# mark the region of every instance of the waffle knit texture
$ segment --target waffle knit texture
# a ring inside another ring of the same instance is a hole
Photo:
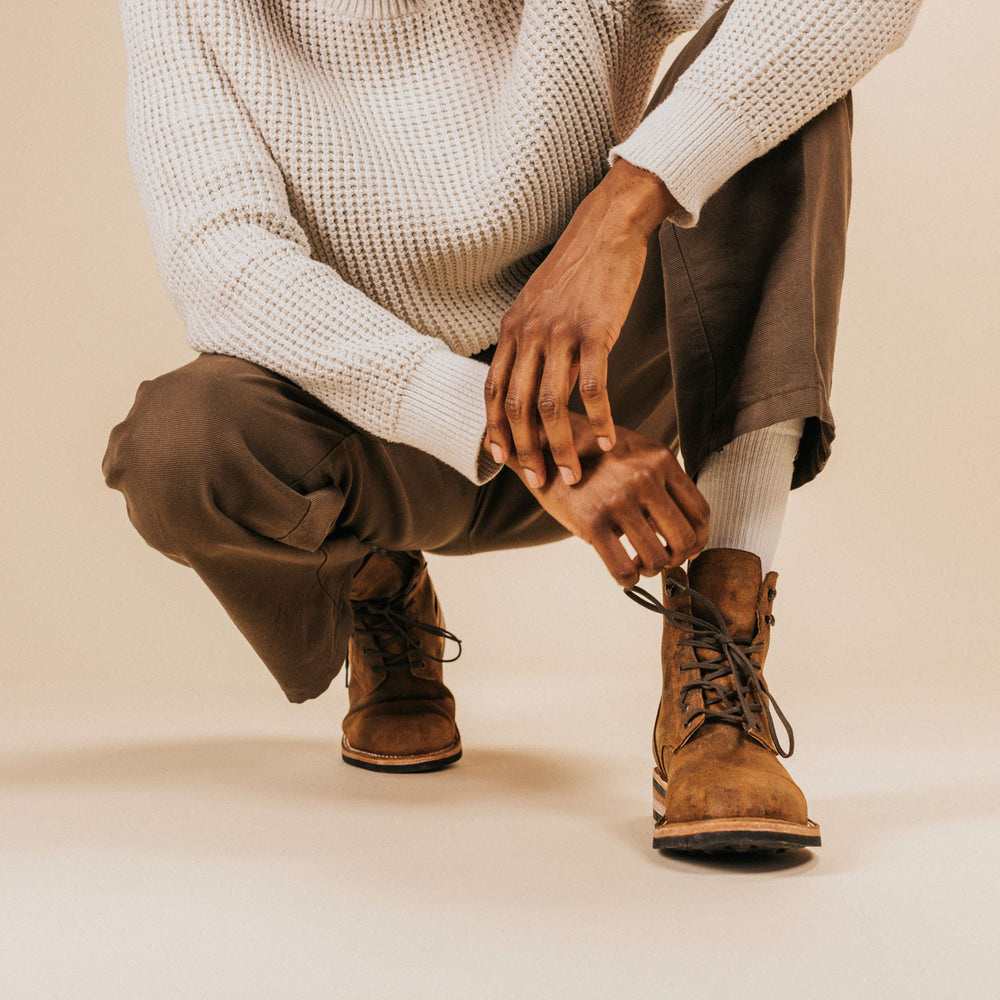
[[[709,535],[705,548],[734,548],[752,552],[759,555],[764,575],[771,570],[786,510],[796,453],[804,425],[803,418],[793,418],[739,435],[720,450],[709,455],[698,471],[696,484],[711,508]]]
[[[415,445],[480,484],[501,468],[480,452],[486,426],[482,391],[488,367],[470,356],[496,342],[501,319],[587,195],[619,156],[658,175],[683,206],[670,221],[693,227],[704,202],[727,178],[837,100],[908,34],[920,0],[735,0],[717,34],[661,105],[641,119],[661,57],[673,38],[700,25],[720,5],[716,0],[120,0],[127,61],[126,144],[161,278],[195,351],[240,357],[287,377],[348,420],[383,440]]]

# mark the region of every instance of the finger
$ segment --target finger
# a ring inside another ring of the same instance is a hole
[[[664,547],[669,554],[670,548],[666,538],[661,533],[657,524],[652,518],[647,516],[647,522],[654,533],[657,539]]]
[[[609,451],[615,444],[615,432],[607,390],[607,375],[608,353],[600,344],[589,343],[584,346],[580,360],[579,389],[589,421],[603,451]]]
[[[572,351],[567,349],[547,356],[539,390],[538,409],[546,435],[549,449],[563,479],[569,485],[576,484],[582,475],[569,418],[568,402],[575,368]]]
[[[665,490],[644,499],[648,519],[656,533],[662,537],[669,552],[668,563],[660,568],[670,568],[680,565],[699,551],[704,545],[704,540],[699,540],[699,535],[687,517]]]
[[[513,367],[504,404],[505,415],[510,426],[514,449],[529,486],[539,488],[544,485],[546,478],[546,465],[539,441],[537,405],[541,370],[544,360],[540,351],[522,344]]]
[[[506,462],[512,451],[512,439],[504,405],[512,369],[516,358],[516,347],[510,342],[501,340],[496,350],[488,372],[484,387],[484,394],[487,422],[487,444],[495,460],[500,463]]]
[[[623,545],[620,531],[612,527],[608,527],[595,535],[591,540],[591,544],[601,558],[609,572],[619,586],[626,588],[634,586],[639,582],[640,576],[639,570],[634,560],[627,552]]]
[[[637,512],[630,516],[621,518],[619,522],[628,540],[635,552],[633,559],[639,573],[644,576],[656,576],[671,564],[671,555],[652,527],[649,520],[642,514]]]
[[[666,489],[673,502],[693,529],[695,536],[693,547],[693,553],[700,552],[707,543],[710,524],[710,508],[702,493],[676,460],[672,460],[668,465],[665,476]]]

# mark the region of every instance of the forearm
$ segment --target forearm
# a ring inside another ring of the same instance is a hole
[[[615,166],[621,157],[659,177],[682,206],[670,216],[674,225],[696,226],[704,201],[737,171],[784,140],[829,105],[840,99],[886,55],[901,46],[913,24],[922,0],[831,0],[821,3],[804,0],[733,0],[709,42],[680,76],[669,95],[640,121],[631,134],[609,150],[608,162]]]

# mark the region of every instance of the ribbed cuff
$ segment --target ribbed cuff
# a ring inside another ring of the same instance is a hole
[[[609,150],[608,161],[611,166],[620,157],[657,175],[682,207],[669,217],[669,221],[684,228],[695,227],[705,201],[736,172],[764,151],[750,129],[736,113],[712,95],[685,84],[682,77],[666,99],[646,115],[629,137]]]
[[[424,451],[453,467],[477,485],[482,485],[497,475],[503,467],[481,451],[486,431],[484,388],[488,365],[454,353],[443,344],[428,351],[415,367],[402,395],[394,439]]]

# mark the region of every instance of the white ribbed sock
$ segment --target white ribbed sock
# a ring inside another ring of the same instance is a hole
[[[804,418],[794,418],[740,435],[719,451],[708,456],[698,473],[695,483],[711,507],[710,531],[706,548],[728,547],[753,552],[760,557],[764,575],[771,570],[789,495],[794,462],[804,424]]]

